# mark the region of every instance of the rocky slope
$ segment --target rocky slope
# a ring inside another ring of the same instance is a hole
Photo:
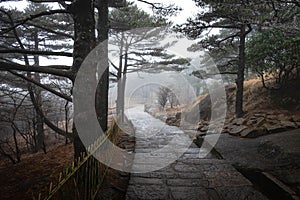
[[[223,127],[222,133],[228,133],[235,136],[250,138],[254,138],[260,136],[292,129],[300,128],[300,94],[296,94],[300,84],[296,83],[291,84],[290,88],[286,88],[282,90],[272,91],[263,88],[259,79],[253,79],[251,80],[245,81],[244,96],[244,116],[240,118],[236,118],[234,114],[235,106],[235,95],[236,89],[234,85],[227,86],[226,89],[227,113],[224,126],[219,120],[212,121],[210,120],[211,110],[212,107],[217,110],[221,106],[217,101],[211,106],[210,95],[208,94],[201,96],[191,105],[184,106],[171,109],[168,108],[161,112],[154,107],[149,106],[145,106],[145,110],[170,125],[180,126],[182,119],[189,122],[189,118],[194,119],[198,114],[200,117],[198,124],[198,135],[201,136],[214,133],[213,131],[208,131],[212,126]]]

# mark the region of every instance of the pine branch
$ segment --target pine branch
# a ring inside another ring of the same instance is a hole
[[[51,66],[39,66],[41,67],[28,66],[15,63],[11,63],[0,61],[0,70],[16,70],[21,71],[34,72],[50,74],[54,75],[68,78],[72,78],[71,71],[69,70],[64,70],[56,69]]]
[[[19,26],[22,25],[31,20],[44,16],[56,14],[67,14],[65,13],[69,14],[69,11],[68,11],[64,9],[58,9],[56,10],[51,10],[42,12],[34,15],[30,15],[29,17],[19,21],[20,22],[15,23],[15,25],[11,27],[7,28],[0,32],[0,35],[2,35],[11,31],[12,30],[13,30]]]
[[[37,28],[39,28],[48,32],[58,35],[73,39],[74,41],[74,37],[72,35],[64,33],[65,32],[60,32],[52,30],[52,29],[41,26],[31,22],[26,23],[30,25],[31,25]]]
[[[62,56],[71,57],[73,56],[72,53],[64,52],[59,52],[45,51],[29,50],[23,49],[19,49],[15,48],[17,49],[0,49],[0,53],[16,53],[32,55],[40,55],[57,56]]]
[[[18,73],[11,70],[8,70],[10,73],[25,80],[34,84],[54,94],[68,101],[72,102],[72,98],[53,89],[45,85],[40,83],[40,82],[27,77],[23,75]]]

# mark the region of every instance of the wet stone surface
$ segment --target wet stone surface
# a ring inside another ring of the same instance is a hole
[[[161,150],[166,146],[159,146],[154,144],[170,144],[175,136],[183,132],[176,127],[169,127],[159,120],[155,119],[144,111],[143,107],[136,107],[131,110],[128,116],[136,130],[136,140],[135,153],[139,153],[133,162],[133,169],[142,170],[138,167],[144,167],[144,169],[150,169],[149,166],[156,167],[163,166],[153,171],[147,171],[140,173],[131,173],[129,184],[126,195],[126,200],[132,200],[139,199],[148,200],[162,199],[215,200],[228,199],[232,200],[237,199],[241,200],[248,199],[268,199],[252,187],[254,186],[243,176],[227,161],[221,160],[209,153],[204,149],[197,148],[192,142],[188,148],[184,148],[188,139],[175,140],[176,144],[175,148],[168,148]],[[173,156],[175,157],[174,161],[164,166],[163,163],[156,163],[155,161],[160,162],[165,160],[162,158],[170,158]],[[154,133],[150,131],[154,130],[151,126],[165,127]],[[153,157],[148,158],[149,154]],[[146,138],[147,135],[151,137]],[[174,153],[175,150],[179,152]]]

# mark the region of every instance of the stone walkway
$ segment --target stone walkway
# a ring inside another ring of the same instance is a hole
[[[215,146],[216,151],[220,153],[222,157],[231,163],[237,168],[242,171],[247,172],[255,172],[256,176],[252,173],[248,175],[249,180],[259,176],[261,181],[256,181],[257,185],[266,192],[271,193],[279,199],[300,199],[300,129],[299,129],[273,134],[272,134],[249,140],[231,136],[227,134],[222,134],[218,142]],[[269,179],[269,181],[262,181],[262,179]],[[270,182],[274,186],[270,188]]]
[[[252,184],[233,167],[227,161],[219,159],[215,156],[209,153],[205,158],[202,157],[208,153],[198,148],[192,143],[187,149],[183,148],[188,139],[183,137],[183,132],[176,127],[171,127],[156,119],[147,113],[143,112],[143,107],[139,106],[130,110],[127,115],[132,122],[136,130],[136,144],[135,151],[136,155],[133,164],[133,169],[144,173],[132,173],[130,179],[126,195],[126,200],[135,200],[139,199],[144,200],[168,199],[209,200],[217,200],[221,199],[228,200],[255,200],[268,199],[255,189]],[[176,135],[181,135],[181,137],[174,141],[178,143],[175,150],[171,148],[166,151],[160,151],[166,144],[170,144]],[[163,168],[159,168],[163,163],[172,160],[167,157],[176,155],[181,155],[180,158]],[[157,170],[149,172],[143,172],[143,170],[148,171],[153,168],[157,168]],[[184,153],[179,150],[184,149]],[[177,150],[177,153],[172,153]]]

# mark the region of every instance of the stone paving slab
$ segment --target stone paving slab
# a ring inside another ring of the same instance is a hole
[[[136,199],[196,199],[200,200],[205,199],[240,199],[238,200],[249,199],[258,200],[267,198],[253,188],[252,184],[229,164],[225,160],[209,159],[201,159],[198,163],[183,164],[179,162],[174,163],[163,169],[147,173],[135,174],[131,174],[129,185],[126,196],[127,200]]]
[[[227,161],[218,159],[209,153],[204,159],[200,154],[204,155],[208,153],[197,148],[193,143],[179,159],[165,167],[158,170],[145,173],[131,173],[130,180],[126,195],[126,200],[165,200],[169,199],[194,200],[236,200],[261,200],[268,199],[252,187],[254,186],[243,176]],[[177,134],[181,134],[179,128],[171,127],[168,132],[164,131],[156,133],[157,138],[150,131],[148,140],[144,138],[136,140],[136,152],[142,153],[132,161],[139,164],[138,166],[143,165],[142,152],[148,153],[155,150],[155,144],[167,144]],[[155,127],[151,128],[151,125],[162,127],[167,125],[160,121],[156,121],[153,117],[148,114],[143,112],[143,107],[138,109],[132,110],[131,120],[136,130],[140,130],[147,131],[156,130]],[[154,157],[168,155],[165,151],[166,154],[153,154]],[[145,165],[151,164],[155,165],[155,163],[150,163],[144,160]],[[144,133],[137,131],[137,136]],[[146,130],[144,124],[148,125]],[[146,123],[145,120],[150,121]]]
[[[283,184],[291,189],[300,197],[300,129],[293,130],[264,136],[258,138],[250,139],[237,138],[226,134],[222,134],[218,142],[214,147],[222,156],[225,159],[237,168],[250,171],[253,170],[261,172],[267,172],[273,176]]]

